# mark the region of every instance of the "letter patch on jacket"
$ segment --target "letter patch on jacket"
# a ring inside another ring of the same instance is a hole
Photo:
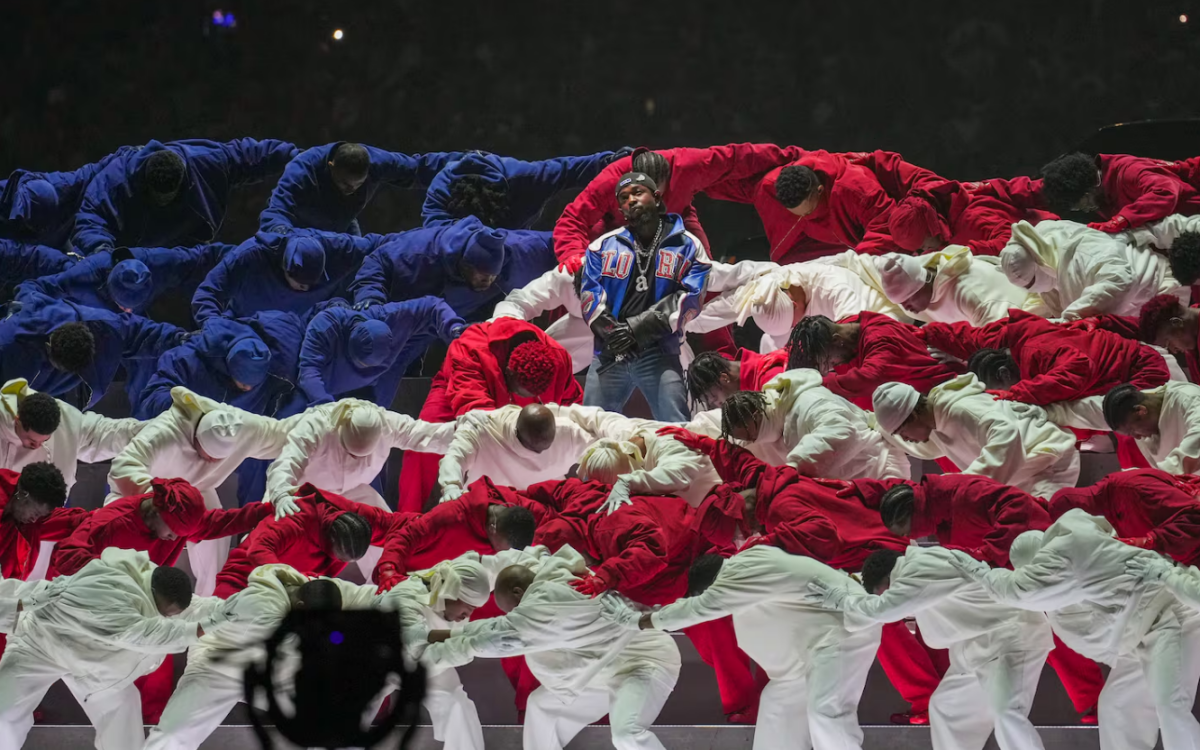
[[[602,276],[621,279],[627,279],[631,269],[633,258],[632,253],[618,251],[616,250],[605,250],[602,254]]]

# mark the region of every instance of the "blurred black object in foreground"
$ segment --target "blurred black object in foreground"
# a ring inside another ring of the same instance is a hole
[[[295,611],[288,615],[266,644],[266,663],[250,665],[245,676],[245,697],[256,734],[265,749],[274,746],[265,728],[263,712],[252,707],[266,705],[266,717],[283,737],[302,747],[373,747],[402,723],[408,724],[399,745],[406,747],[415,728],[419,707],[425,691],[425,675],[419,664],[414,671],[404,669],[399,620],[395,614],[369,610]],[[385,718],[364,730],[364,716],[386,686],[398,684],[399,694]],[[292,682],[286,676],[294,670],[294,686],[274,684]],[[288,664],[294,657],[298,646],[298,663]]]

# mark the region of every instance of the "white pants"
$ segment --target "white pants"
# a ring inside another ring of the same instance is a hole
[[[51,686],[61,678],[78,701],[96,730],[95,746],[96,750],[139,750],[143,745],[145,738],[142,722],[140,695],[132,684],[117,692],[86,699],[87,691],[78,686],[64,668],[10,641],[0,662],[0,748],[11,749],[21,748],[34,721],[33,713]]]
[[[588,687],[572,703],[567,704],[543,686],[536,689],[528,698],[523,737],[523,750],[562,750],[584,727],[609,714],[612,744],[616,750],[666,750],[650,729],[673,689],[678,676],[678,668],[672,672],[657,666],[648,666],[626,669],[605,681]]]
[[[936,750],[982,750],[990,734],[995,731],[997,744],[1003,750],[1043,750],[1043,742],[1028,718],[1048,650],[1032,651],[1008,651],[971,671],[953,662],[931,698],[929,708],[932,747]]]
[[[228,714],[245,697],[242,678],[210,668],[193,668],[193,663],[189,662],[170,699],[157,726],[152,728],[146,744],[146,750],[196,750],[217,729]]]
[[[448,669],[427,678],[426,693],[423,704],[430,715],[435,739],[444,743],[444,750],[485,750],[481,723],[475,706],[463,687],[456,670]]]
[[[1098,702],[1100,749],[1105,750],[1153,750],[1160,729],[1164,750],[1200,750],[1200,725],[1191,712],[1200,679],[1200,616],[1178,604],[1173,611],[1168,609],[1131,655],[1119,657],[1107,679]]]
[[[346,491],[341,494],[348,499],[389,512],[391,510],[382,496],[372,487],[368,484],[361,484]],[[370,582],[375,568],[382,555],[383,548],[378,546],[371,546],[365,554],[356,562],[366,581]]]
[[[772,678],[762,692],[752,750],[779,750],[783,748],[830,750],[857,750],[862,748],[863,734],[858,721],[858,705],[869,671],[879,647],[881,629],[877,627],[847,636],[843,633],[833,634],[809,652],[804,673],[794,677]]]
[[[190,542],[186,544],[190,568],[196,580],[194,593],[199,596],[211,596],[215,589],[217,575],[224,565],[228,556],[231,544],[229,536],[223,538],[198,542]],[[201,490],[206,509],[215,510],[223,507],[215,489]]]

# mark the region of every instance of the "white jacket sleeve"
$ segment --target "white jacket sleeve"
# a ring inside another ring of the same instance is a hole
[[[821,477],[829,476],[826,472],[831,465],[841,464],[850,456],[858,452],[862,446],[857,443],[857,432],[852,420],[854,406],[839,398],[821,398],[807,410],[801,430],[802,436],[799,442],[788,452],[787,463],[806,476]]]
[[[172,653],[183,650],[199,641],[198,628],[195,622],[184,619],[158,617],[142,617],[130,626],[106,639],[112,644],[131,650],[146,653]]]
[[[1061,317],[1068,321],[1117,311],[1120,305],[1120,301],[1133,287],[1135,283],[1134,270],[1125,257],[1119,253],[1105,253],[1093,263],[1087,272],[1092,281],[1077,299],[1069,304],[1062,312]]]
[[[1184,605],[1200,611],[1200,570],[1193,566],[1174,568],[1163,580],[1164,584]]]
[[[557,417],[565,418],[574,423],[597,439],[604,438],[621,440],[628,439],[637,428],[638,423],[619,413],[607,411],[601,408],[578,405],[565,406],[557,405],[547,405]]]
[[[78,460],[87,463],[95,463],[112,459],[124,450],[147,423],[132,418],[112,419],[101,416],[93,412],[83,412],[78,447]]]
[[[767,576],[756,576],[749,567],[736,565],[727,560],[715,581],[699,596],[683,598],[653,613],[651,620],[655,628],[668,631],[676,631],[747,610],[777,597],[779,593],[778,582]]]
[[[282,498],[291,496],[301,484],[310,456],[320,443],[326,433],[334,429],[329,420],[315,414],[310,414],[291,430],[279,455],[268,467],[266,485],[266,499],[273,503]]]
[[[1187,216],[1175,214],[1154,223],[1141,226],[1128,233],[1131,244],[1140,248],[1151,246],[1163,251],[1169,249],[1180,235],[1186,232],[1200,232],[1200,216]]]
[[[1013,476],[1026,465],[1026,456],[1020,429],[1004,411],[997,407],[980,418],[973,427],[977,432],[981,453],[970,465],[963,469],[963,473],[985,476],[1005,484],[1010,484]]]
[[[1174,474],[1200,474],[1200,423],[1194,429],[1190,429],[1184,437],[1180,444],[1170,451],[1161,463],[1159,468]]]
[[[656,461],[653,469],[643,469],[631,472],[623,477],[634,494],[663,495],[675,494],[689,487],[705,470],[706,459],[699,454],[688,449],[669,436],[652,436],[647,438],[647,451],[653,443]]]
[[[515,289],[496,305],[491,320],[506,317],[528,321],[547,311],[562,307],[570,307],[570,299],[575,297],[573,275],[553,269],[534,280],[522,288]]]
[[[1051,611],[1082,602],[1086,597],[1069,561],[1057,548],[1062,538],[1049,541],[1036,555],[1032,561],[1015,570],[995,569],[990,571],[979,581],[993,598],[1002,604],[1033,611]]]
[[[149,490],[153,478],[150,469],[156,456],[174,437],[174,432],[163,422],[156,419],[151,421],[145,430],[132,440],[128,444],[112,461],[109,476],[110,494],[120,497],[141,494]]]
[[[443,502],[458,496],[452,491],[464,489],[477,454],[484,429],[479,420],[487,418],[482,415],[468,414],[458,420],[452,439],[439,463],[438,474],[438,482],[441,489]]]
[[[427,422],[391,411],[386,411],[384,417],[388,440],[393,448],[429,453],[442,454],[448,450],[455,433],[455,422],[439,423]]]
[[[967,583],[963,577],[951,564],[933,560],[919,558],[907,562],[899,577],[891,580],[889,587],[882,595],[850,595],[841,607],[846,615],[846,628],[853,631],[865,629],[878,623],[891,623],[910,617],[951,595]]]
[[[708,279],[708,291],[718,293],[735,289],[758,277],[777,271],[782,267],[777,264],[767,261],[742,261],[731,264],[713,261],[711,267]]]

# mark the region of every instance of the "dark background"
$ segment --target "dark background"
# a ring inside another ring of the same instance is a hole
[[[146,139],[275,137],[306,147],[335,140],[357,140],[404,152],[476,148],[527,158],[583,153],[626,145],[699,146],[738,141],[770,141],[833,150],[890,149],[952,178],[970,179],[1029,174],[1103,125],[1122,121],[1200,116],[1200,2],[1193,0],[974,3],[951,0],[914,2],[662,2],[616,3],[371,0],[198,0],[9,2],[0,6],[0,174],[15,168],[68,169]],[[706,202],[700,207],[717,255],[759,228],[752,209]],[[365,231],[397,231],[417,224],[421,195],[385,190],[364,216]],[[261,185],[236,199],[221,235],[240,241],[252,231],[269,187]],[[215,9],[236,15],[233,30],[212,25]]]

